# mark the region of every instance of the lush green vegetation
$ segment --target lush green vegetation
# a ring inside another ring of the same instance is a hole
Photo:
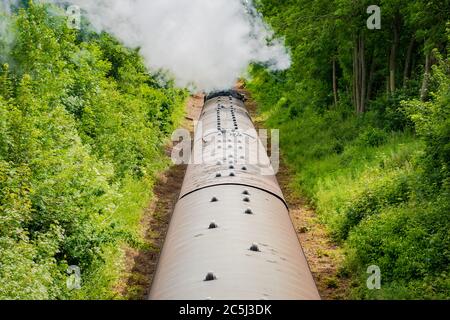
[[[382,30],[368,30],[366,26],[368,1],[336,0],[258,0],[258,7],[279,35],[284,36],[292,52],[293,66],[288,71],[268,73],[263,66],[252,66],[253,78],[248,84],[269,126],[280,129],[283,154],[296,173],[295,185],[312,203],[336,242],[345,247],[347,259],[339,275],[353,278],[352,298],[431,298],[448,299],[450,295],[449,265],[450,255],[450,99],[449,1],[401,0],[381,0]],[[109,35],[69,29],[63,16],[54,6],[25,4],[10,16],[0,16],[0,299],[98,299],[119,298],[114,289],[122,269],[124,246],[142,247],[147,245],[140,236],[139,225],[142,209],[149,200],[155,174],[168,164],[161,146],[180,118],[186,92],[174,88],[170,81],[161,81],[162,75],[149,75],[137,51],[126,49]],[[370,265],[380,266],[382,274],[382,290],[366,289],[367,269]],[[72,265],[78,266],[83,274],[81,291],[67,288],[67,268]]]
[[[109,35],[70,30],[63,15],[59,15],[55,7],[35,5],[30,4],[10,16],[0,16],[0,25],[8,31],[0,35],[0,299],[22,299],[115,298],[113,287],[120,274],[123,245],[138,246],[145,245],[138,232],[142,209],[148,201],[155,174],[168,164],[162,148],[168,135],[180,119],[186,92],[174,88],[170,82],[162,83],[158,75],[149,75],[137,51],[126,49]],[[69,290],[66,285],[67,271],[69,265],[79,266],[82,274],[82,290]]]
[[[248,86],[261,107],[260,111],[269,126],[281,130],[281,147],[287,161],[296,172],[295,183],[297,189],[310,199],[322,220],[328,227],[334,239],[345,247],[347,260],[339,275],[353,278],[352,298],[428,298],[448,299],[450,295],[449,265],[450,253],[450,93],[449,31],[450,1],[378,1],[382,11],[382,30],[368,30],[366,8],[374,1],[328,0],[259,0],[258,6],[279,35],[283,35],[292,51],[293,67],[285,72],[269,73],[261,66],[254,66],[251,71],[253,77]],[[382,273],[382,289],[369,291],[366,286],[367,268],[371,265],[379,266]]]

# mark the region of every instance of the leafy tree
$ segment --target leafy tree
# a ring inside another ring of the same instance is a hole
[[[68,28],[62,15],[54,14],[58,9],[50,5],[28,3],[9,18],[16,35],[14,45],[7,53],[11,67],[0,59],[0,189],[0,299],[64,299],[73,296],[66,286],[66,270],[69,265],[76,265],[81,268],[85,285],[84,294],[91,299],[100,288],[89,286],[105,266],[105,250],[121,243],[135,244],[140,242],[134,236],[134,226],[127,225],[118,209],[131,193],[143,185],[150,189],[154,175],[167,163],[161,146],[181,114],[186,92],[174,88],[170,82],[163,86],[158,84],[153,76],[149,75],[138,53],[124,47],[111,37],[105,34],[80,37],[77,31]],[[113,296],[112,289],[102,288],[108,298]],[[133,199],[145,199],[139,193]],[[96,284],[113,287],[113,283]],[[8,50],[1,45],[0,50]]]

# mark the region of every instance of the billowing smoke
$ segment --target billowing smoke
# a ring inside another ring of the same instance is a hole
[[[253,6],[250,0],[77,0],[60,1],[56,0],[47,0],[52,2],[69,3],[79,6],[97,31],[107,31],[119,39],[128,47],[139,48],[150,70],[167,70],[179,86],[208,91],[233,87],[238,78],[243,75],[251,62],[263,63],[273,70],[282,70],[290,67],[290,57],[281,39],[275,39],[273,33]]]
[[[15,38],[15,34],[13,30],[11,25],[10,14],[11,5],[15,4],[15,2],[2,0],[0,3],[0,64],[9,60],[8,55],[13,45]]]

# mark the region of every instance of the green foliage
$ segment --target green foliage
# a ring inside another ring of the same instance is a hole
[[[347,245],[349,249],[349,265],[361,274],[366,270],[357,269],[369,265],[378,265],[382,271],[382,280],[386,285],[381,291],[385,298],[427,299],[434,298],[447,299],[449,287],[450,238],[448,231],[448,215],[442,214],[450,211],[449,201],[443,195],[431,203],[410,203],[404,206],[387,210],[380,214],[364,220],[351,234]],[[383,297],[380,292],[376,293],[361,289],[361,294],[365,297]],[[399,292],[399,287],[403,287],[403,292]]]
[[[360,299],[448,299],[450,295],[449,265],[450,193],[450,66],[448,60],[443,58],[448,52],[448,35],[445,30],[450,12],[450,3],[446,1],[381,1],[382,29],[369,31],[366,26],[368,1],[357,2],[348,0],[323,1],[291,0],[287,1],[259,0],[258,6],[279,35],[284,37],[292,52],[292,69],[271,74],[261,66],[252,66],[250,70],[252,77],[247,86],[258,103],[268,126],[280,129],[281,147],[286,160],[296,173],[295,185],[314,205],[319,216],[328,228],[335,241],[344,246],[347,254],[344,271],[353,278],[354,288],[352,297]],[[382,290],[368,290],[366,286],[366,270],[371,265],[379,265],[382,273]],[[356,113],[355,89],[366,89],[365,112]],[[354,66],[363,55],[367,82],[361,84]],[[429,83],[424,81],[425,55],[429,56],[434,65]],[[333,60],[335,64],[337,90],[333,93]],[[430,100],[420,97],[421,88],[426,88]],[[358,41],[364,43],[364,49],[355,56]]]
[[[450,63],[449,59],[440,58],[440,63],[434,67],[433,74],[436,85],[436,91],[432,93],[433,99],[427,102],[422,102],[417,100],[405,101],[403,104],[407,113],[415,124],[418,134],[423,137],[427,145],[424,157],[424,162],[428,171],[429,175],[435,178],[435,183],[442,185],[446,188],[450,188],[450,89]]]
[[[372,147],[377,147],[385,143],[387,139],[387,135],[386,132],[380,129],[369,127],[363,132],[358,136],[359,143]]]
[[[0,169],[0,299],[23,299],[114,298],[112,289],[120,271],[121,245],[126,243],[133,246],[142,245],[138,230],[142,208],[148,201],[155,174],[167,164],[162,147],[169,133],[179,120],[186,93],[173,87],[170,82],[160,86],[148,72],[137,52],[125,48],[108,35],[98,35],[80,43],[77,37],[77,31],[68,29],[63,16],[49,14],[48,5],[35,5],[31,3],[10,17],[17,37],[12,50],[0,44],[1,57],[8,55],[13,64],[10,68],[4,60],[0,62]],[[70,291],[66,285],[68,265],[76,265],[82,270],[82,291]]]
[[[383,95],[372,101],[371,100],[369,109],[376,113],[376,118],[374,119],[374,123],[377,127],[387,131],[406,131],[414,128],[414,124],[405,112],[402,106],[402,101],[410,99],[410,97],[415,97],[418,90],[416,85],[413,89],[399,89],[394,93],[390,95]]]

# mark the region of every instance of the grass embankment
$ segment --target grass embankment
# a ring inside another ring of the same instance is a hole
[[[449,293],[448,270],[448,192],[429,176],[424,160],[429,150],[425,141],[417,137],[413,130],[391,131],[377,127],[376,115],[369,113],[362,116],[355,116],[344,110],[335,109],[320,113],[306,110],[299,116],[289,115],[289,104],[283,96],[277,101],[273,99],[274,94],[257,74],[247,86],[260,106],[259,112],[268,127],[280,129],[281,148],[284,158],[294,174],[292,188],[306,197],[315,209],[320,220],[326,227],[334,242],[344,248],[345,259],[339,267],[338,277],[350,280],[349,298],[379,298],[383,299],[422,298],[446,299]],[[373,264],[381,268],[382,286],[380,290],[369,290],[365,284],[368,278],[367,268]],[[339,278],[334,284],[339,286]]]

